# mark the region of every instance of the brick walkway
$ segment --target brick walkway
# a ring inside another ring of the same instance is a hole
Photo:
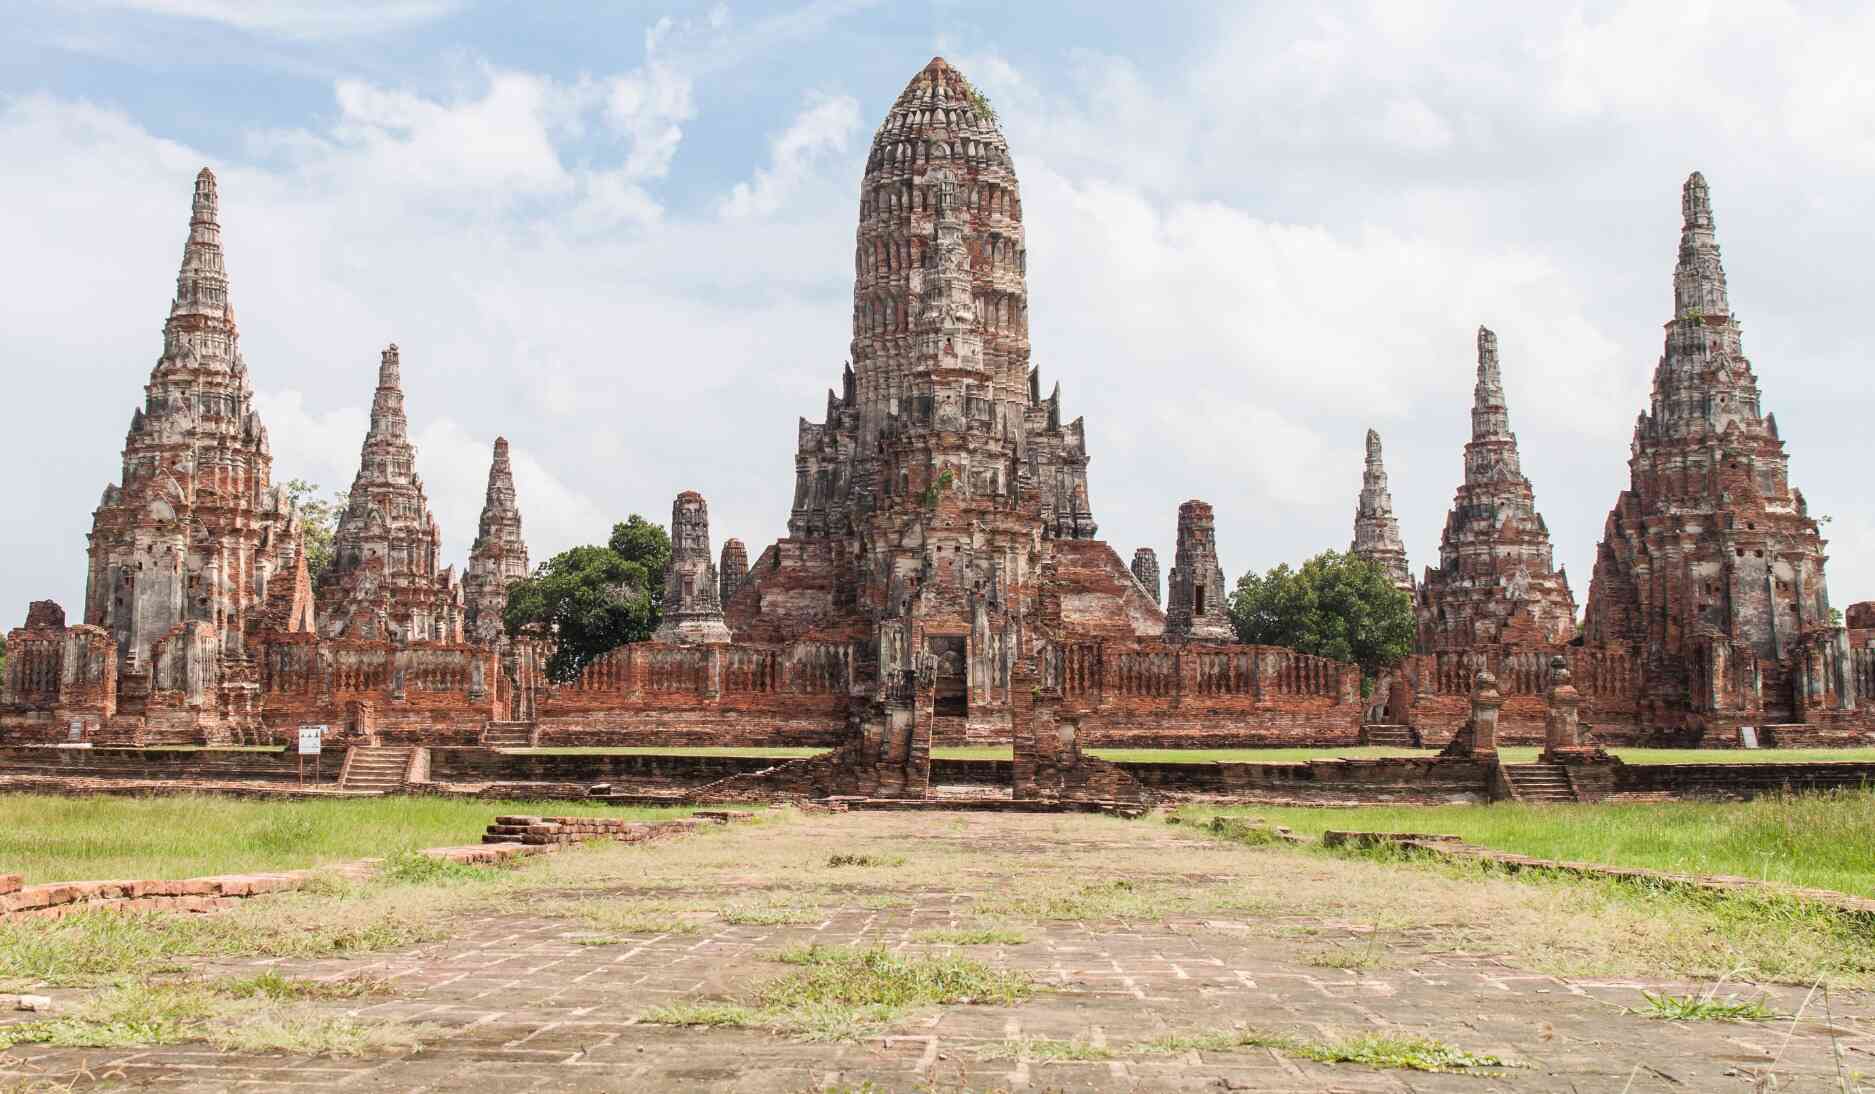
[[[1762,1023],[1666,1023],[1626,1013],[1646,981],[1569,981],[1519,971],[1494,960],[1412,955],[1399,967],[1359,973],[1303,965],[1299,943],[1256,931],[1248,920],[1176,916],[1151,926],[1065,923],[1024,926],[1025,945],[969,947],[973,956],[1030,973],[1049,990],[1016,1007],[954,1006],[922,1012],[883,1037],[863,1043],[804,1043],[757,1031],[678,1029],[636,1023],[647,1007],[680,999],[732,997],[780,969],[763,957],[794,942],[901,946],[914,931],[954,924],[995,881],[962,868],[947,877],[895,871],[906,906],[868,909],[856,898],[811,926],[715,926],[699,935],[637,937],[602,947],[575,942],[595,932],[574,920],[529,914],[487,915],[465,921],[453,939],[383,958],[281,964],[296,976],[340,976],[371,970],[395,980],[397,995],[344,1013],[448,1026],[449,1037],[414,1055],[359,1060],[241,1057],[197,1047],[78,1051],[17,1047],[0,1081],[68,1077],[78,1068],[127,1083],[205,1089],[272,1087],[412,1090],[804,1091],[825,1089],[934,1090],[1041,1090],[1472,1091],[1750,1091],[1745,1072],[1776,1066],[1777,1091],[1840,1091],[1830,1029],[1852,1077],[1875,1071],[1875,1004],[1868,996],[1833,996],[1834,1028],[1817,1021]],[[941,861],[968,863],[971,847],[1036,854],[1095,870],[1108,853],[1189,853],[1202,837],[1155,822],[985,814],[950,820],[888,814],[811,817],[729,835],[758,863],[764,841],[805,838],[826,847],[938,848]],[[1080,1062],[981,1060],[980,1047],[1014,1037],[1045,1037],[1117,1045],[1172,1032],[1236,1024],[1301,1033],[1414,1032],[1527,1065],[1490,1079],[1309,1063],[1261,1049]],[[1792,988],[1771,991],[1779,1012],[1795,1012],[1806,993]],[[752,890],[769,882],[752,864],[745,878]],[[1220,862],[1254,852],[1220,847]]]

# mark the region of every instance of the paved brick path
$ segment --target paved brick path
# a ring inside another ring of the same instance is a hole
[[[360,1060],[245,1057],[195,1047],[83,1051],[16,1047],[0,1082],[70,1077],[78,1068],[125,1083],[190,1089],[319,1088],[383,1090],[803,1091],[828,1089],[925,1090],[1024,1090],[1487,1091],[1748,1091],[1747,1072],[1776,1066],[1777,1091],[1840,1091],[1830,1029],[1851,1077],[1875,1072],[1875,1006],[1867,996],[1833,996],[1835,1023],[1666,1023],[1629,1014],[1642,981],[1571,981],[1520,972],[1493,960],[1403,954],[1396,967],[1357,973],[1303,965],[1302,946],[1236,920],[1186,916],[1151,925],[1057,923],[1024,927],[1025,945],[970,947],[972,955],[1028,972],[1049,989],[1014,1007],[953,1006],[925,1012],[867,1043],[804,1043],[757,1031],[676,1029],[635,1022],[649,1006],[685,998],[732,997],[779,970],[763,956],[800,941],[898,946],[914,931],[961,922],[975,897],[997,886],[965,865],[944,877],[902,870],[898,889],[910,906],[868,909],[854,899],[811,926],[715,926],[699,935],[629,937],[616,945],[578,945],[594,931],[575,920],[520,914],[474,916],[449,940],[386,957],[280,964],[296,976],[343,976],[371,969],[394,980],[398,994],[345,1013],[443,1025],[453,1033],[418,1054]],[[950,821],[918,816],[816,816],[732,834],[758,863],[764,841],[803,838],[831,847],[941,848],[943,862],[969,864],[968,848],[991,847],[1085,865],[1091,877],[1110,852],[1188,854],[1201,836],[1156,823],[979,814]],[[1527,1065],[1490,1079],[1314,1064],[1262,1049],[1046,1064],[978,1058],[981,1045],[1027,1035],[1117,1045],[1172,1032],[1236,1024],[1296,1032],[1411,1031]],[[1779,1011],[1794,1012],[1806,993],[1794,988],[1771,991]],[[771,880],[752,864],[743,879],[753,888]],[[1219,863],[1254,852],[1218,846]],[[545,893],[531,900],[536,912],[557,898]],[[1322,922],[1326,938],[1344,929]]]

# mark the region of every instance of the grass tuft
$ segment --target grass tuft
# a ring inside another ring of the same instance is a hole
[[[1114,1059],[1119,1053],[1108,1047],[1095,1045],[1080,1039],[1065,1040],[1039,1037],[1021,1037],[988,1044],[980,1048],[977,1053],[979,1059],[1016,1059],[1032,1061],[1089,1061]]]
[[[938,928],[919,931],[911,936],[914,941],[931,943],[963,946],[984,945],[1019,945],[1028,942],[1028,936],[1020,931],[996,926],[979,926],[959,928]]]
[[[1680,996],[1664,992],[1658,993],[1642,991],[1645,1005],[1632,1011],[1652,1018],[1675,1021],[1737,1020],[1742,1021],[1774,1020],[1777,1016],[1762,999],[1742,1000],[1729,996],[1723,1000],[1710,997]]]
[[[755,991],[753,1003],[717,1002],[680,1003],[654,1008],[643,1015],[641,1021],[659,1024],[758,1027],[788,1033],[805,1040],[850,1040],[865,1036],[900,1017],[907,1008],[930,1005],[1013,1004],[1029,997],[1034,989],[1026,975],[992,969],[983,963],[959,957],[899,956],[883,950],[813,945],[786,949],[775,955],[776,961],[801,967],[799,971],[768,981]]]
[[[323,980],[288,977],[273,969],[250,977],[223,981],[213,985],[216,993],[234,998],[261,998],[271,1000],[338,1000],[395,994],[395,988],[390,980],[367,974],[358,974],[336,979]]]
[[[1362,1034],[1331,1040],[1312,1040],[1291,1035],[1246,1029],[1235,1029],[1172,1034],[1131,1046],[1134,1051],[1147,1054],[1175,1054],[1191,1051],[1225,1051],[1242,1048],[1266,1048],[1311,1061],[1328,1064],[1351,1063],[1377,1068],[1440,1072],[1510,1066],[1497,1057],[1467,1052],[1431,1038],[1411,1035]]]
[[[903,865],[906,860],[903,855],[885,855],[861,853],[836,853],[828,857],[826,865],[831,868],[852,866],[863,867],[891,867]]]
[[[765,902],[739,901],[724,905],[719,913],[723,922],[733,925],[756,926],[799,925],[817,923],[825,916],[818,906],[804,903],[771,901]]]

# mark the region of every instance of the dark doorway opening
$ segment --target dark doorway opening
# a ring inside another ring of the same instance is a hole
[[[928,647],[936,662],[936,673],[934,683],[934,714],[941,717],[966,717],[968,713],[967,640],[964,636],[934,636],[927,639]]]

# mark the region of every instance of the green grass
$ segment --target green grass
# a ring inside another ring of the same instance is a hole
[[[1725,874],[1875,897],[1875,791],[1836,791],[1818,794],[1764,796],[1748,802],[1707,803],[1685,802],[1551,806],[1506,803],[1427,807],[1381,806],[1328,810],[1294,807],[1184,808],[1180,817],[1201,822],[1214,815],[1256,816],[1313,836],[1328,829],[1452,834],[1489,848],[1551,859],[1648,868],[1681,873]]]
[[[1351,1063],[1377,1068],[1439,1072],[1508,1066],[1499,1058],[1464,1051],[1434,1039],[1413,1035],[1390,1035],[1367,1033],[1346,1037],[1321,1040],[1246,1029],[1169,1035],[1134,1046],[1136,1051],[1154,1054],[1176,1054],[1188,1051],[1222,1051],[1240,1048],[1270,1048],[1291,1056],[1328,1064]]]
[[[1723,999],[1716,999],[1711,996],[1677,996],[1672,994],[1642,991],[1646,1006],[1634,1009],[1636,1013],[1659,1019],[1675,1021],[1699,1021],[1722,1020],[1763,1021],[1775,1019],[1777,1015],[1760,999],[1742,1000],[1729,996]]]
[[[1019,945],[1028,942],[1028,935],[1009,928],[985,925],[976,927],[936,928],[917,931],[912,937],[914,941],[937,944],[961,946],[988,945]]]
[[[979,961],[957,956],[901,955],[878,949],[812,945],[783,950],[772,958],[798,970],[760,984],[749,1002],[684,1002],[650,1009],[641,1020],[652,1024],[768,1028],[809,1040],[846,1040],[864,1036],[901,1017],[908,1009],[932,1005],[1013,1004],[1028,999],[1035,989],[1026,975],[994,969]]]
[[[112,879],[167,879],[300,868],[381,856],[427,847],[476,843],[497,813],[605,815],[651,819],[688,814],[689,809],[609,806],[601,803],[458,800],[421,796],[396,796],[364,800],[253,800],[204,795],[182,795],[147,798],[83,797],[0,793],[0,861],[8,872],[24,873],[27,882]]]
[[[203,1041],[229,1051],[351,1056],[410,1050],[444,1032],[438,1028],[375,1019],[368,1021],[308,1010],[287,1000],[331,997],[214,990],[195,984],[119,985],[86,999],[69,1014],[0,1026],[0,1051],[18,1044],[39,1044],[57,1047],[115,1047],[176,1044]]]

